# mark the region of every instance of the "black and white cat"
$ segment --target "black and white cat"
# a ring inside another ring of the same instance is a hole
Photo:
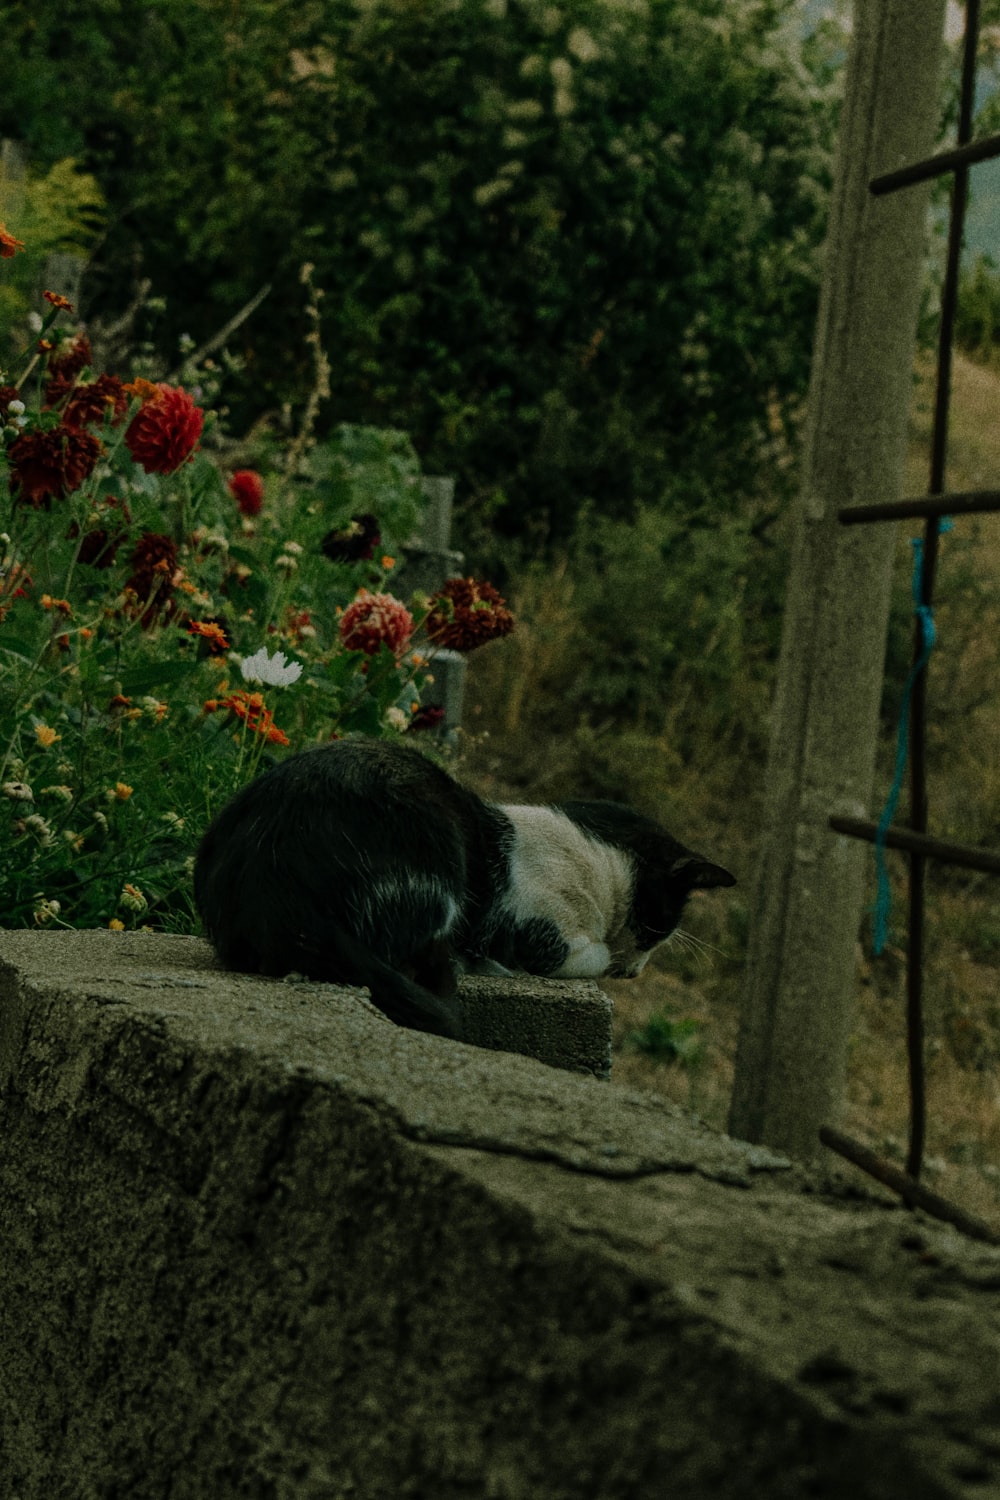
[[[195,894],[206,932],[226,968],[277,976],[297,971],[317,980],[367,986],[377,1007],[398,1024],[453,1036],[461,1032],[455,989],[459,972],[520,972],[561,977],[634,976],[675,928],[691,890],[735,884],[733,875],[684,847],[648,818],[611,801],[579,801],[551,807],[488,804],[414,749],[388,742],[351,738],[298,753],[243,787],[213,821],[201,843],[195,866]]]

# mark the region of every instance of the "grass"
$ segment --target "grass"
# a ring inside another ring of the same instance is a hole
[[[741,882],[733,891],[695,896],[685,916],[685,927],[704,947],[668,943],[637,980],[605,983],[615,1003],[613,1076],[617,1082],[655,1090],[725,1129],[732,1083],[756,844],[757,804],[746,788],[754,779],[736,753],[706,743],[697,767],[681,765],[667,738],[567,722],[548,693],[570,672],[576,634],[572,578],[561,572],[543,588],[536,577],[514,602],[519,634],[471,662],[463,772],[485,795],[514,800],[554,800],[567,795],[619,795],[657,812],[673,833],[733,869]],[[927,964],[928,1184],[1000,1226],[1000,885],[991,877],[936,866],[929,875]],[[1000,836],[1000,515],[960,519],[943,544],[937,591],[938,640],[930,677],[930,801],[932,830],[942,836],[996,848]],[[895,939],[879,959],[872,958],[869,931],[861,934],[845,1128],[888,1156],[905,1158],[909,1111],[905,1037],[905,863],[890,855]],[[1000,473],[1000,377],[960,356],[955,362],[948,485],[954,489],[990,488]],[[895,701],[907,666],[911,523],[900,528],[895,663],[886,696],[887,711],[873,816],[889,786],[894,751]],[[922,493],[928,484],[931,396],[929,368],[922,365],[915,380],[906,493]],[[685,1029],[698,1040],[694,1051],[670,1045]],[[868,888],[874,894],[874,860]]]

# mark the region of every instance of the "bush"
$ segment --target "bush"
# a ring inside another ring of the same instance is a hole
[[[773,670],[780,644],[782,583],[788,555],[781,536],[771,537],[771,515],[762,505],[731,517],[714,510],[712,497],[690,479],[677,487],[672,507],[644,507],[630,525],[586,512],[559,569],[539,563],[524,576],[517,593],[520,632],[509,653],[506,680],[492,690],[502,696],[501,717],[508,731],[548,722],[552,702],[560,703],[559,723],[585,747],[592,779],[601,773],[600,795],[621,795],[612,778],[625,772],[633,743],[638,762],[653,755],[676,769],[695,764],[706,777],[712,764],[762,762],[766,748]]]
[[[490,585],[460,579],[407,606],[387,592],[398,544],[411,534],[420,506],[419,466],[402,434],[346,426],[310,450],[301,433],[265,476],[247,468],[225,477],[199,444],[212,420],[184,388],[93,373],[86,335],[57,332],[66,299],[46,293],[53,306],[19,385],[0,380],[0,875],[0,900],[6,925],[154,925],[171,930],[192,930],[191,860],[199,833],[224,800],[267,761],[303,744],[350,733],[395,737],[434,720],[422,702],[438,644],[466,650],[510,629],[510,617]]]
[[[956,339],[960,347],[975,358],[987,363],[993,360],[1000,345],[1000,278],[995,264],[988,255],[978,255],[972,265],[964,268],[961,274],[955,328]]]
[[[138,262],[168,306],[154,335],[164,370],[182,332],[201,342],[267,283],[274,289],[237,340],[247,371],[231,402],[241,422],[304,395],[286,332],[294,310],[296,265],[308,255],[328,293],[323,330],[333,358],[333,410],[363,423],[404,427],[429,471],[458,475],[468,543],[486,549],[491,532],[566,542],[582,503],[619,516],[662,495],[665,472],[696,468],[715,483],[720,507],[757,487],[770,424],[785,423],[806,388],[834,107],[815,47],[805,68],[788,0],[368,0],[363,6],[247,0],[235,11],[190,0],[143,4],[70,0],[49,9],[17,0],[7,9],[0,69],[0,131],[23,137],[42,160],[73,153],[98,175],[114,224],[93,270],[92,312],[114,314]]]
[[[103,201],[95,178],[80,170],[78,163],[69,158],[57,161],[47,171],[19,173],[12,164],[0,163],[0,220],[16,227],[16,236],[24,245],[24,251],[11,258],[0,284],[0,366],[8,362],[15,353],[14,330],[23,326],[40,290],[46,261],[54,254],[71,254],[85,264],[103,225]]]

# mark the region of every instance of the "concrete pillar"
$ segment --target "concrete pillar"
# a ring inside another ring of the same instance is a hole
[[[946,0],[857,0],[813,363],[803,467],[768,765],[764,837],[756,889],[730,1127],[734,1135],[771,1144],[803,1159],[819,1154],[818,1128],[838,1119],[843,1101],[859,923],[865,897],[866,846],[829,831],[831,813],[869,817],[896,528],[892,523],[845,529],[835,519],[839,507],[900,497],[929,190],[925,185],[874,200],[866,189],[870,178],[932,153],[939,108],[938,79]]]

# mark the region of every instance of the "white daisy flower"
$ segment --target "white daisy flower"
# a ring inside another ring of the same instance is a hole
[[[302,673],[302,664],[294,662],[288,663],[284,652],[278,652],[270,656],[265,646],[252,656],[241,659],[240,667],[244,680],[270,686],[286,686],[296,681]]]

